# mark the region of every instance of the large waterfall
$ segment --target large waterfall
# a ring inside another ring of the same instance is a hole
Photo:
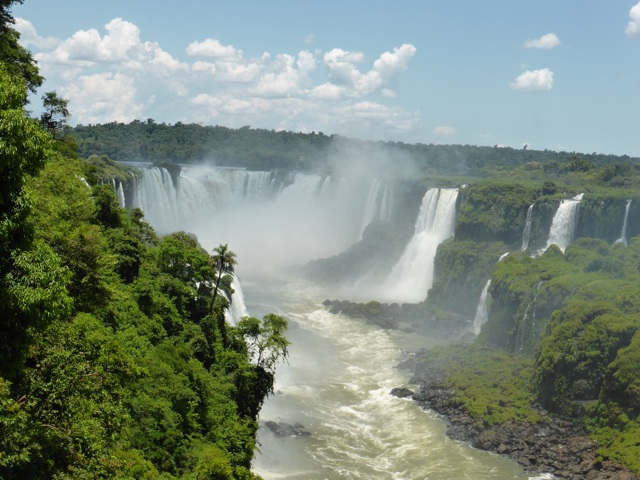
[[[427,191],[423,198],[414,229],[414,234],[401,257],[392,270],[386,282],[380,287],[377,297],[382,300],[386,301],[408,303],[417,303],[425,300],[427,293],[433,282],[433,265],[438,245],[444,240],[453,235],[455,223],[456,204],[458,189],[442,189],[434,188]]]
[[[547,243],[544,250],[553,244],[557,245],[563,253],[572,241],[575,233],[579,203],[582,200],[583,194],[579,194],[571,199],[562,200],[553,218]]]
[[[143,168],[143,175],[136,186],[130,206],[142,208],[147,221],[160,233],[183,230],[195,233],[200,238],[207,238],[216,243],[228,243],[240,259],[240,269],[273,273],[287,266],[305,263],[312,259],[326,257],[340,253],[359,240],[365,227],[374,219],[388,216],[392,200],[389,188],[380,179],[360,177],[335,177],[301,173],[289,174],[277,179],[275,173],[203,166],[182,167],[179,174],[173,178],[167,169],[148,166]]]

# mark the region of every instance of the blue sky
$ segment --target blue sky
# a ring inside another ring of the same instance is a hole
[[[149,1],[28,0],[12,9],[25,46],[33,51],[47,80],[41,92],[55,90],[70,101],[73,125],[152,118],[158,122],[177,122],[311,132],[315,131],[365,139],[428,143],[487,145],[619,154],[640,156],[640,3],[636,0],[414,0],[410,1],[350,0],[225,1],[189,0],[183,2]]]

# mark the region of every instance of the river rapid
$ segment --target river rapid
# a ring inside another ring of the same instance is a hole
[[[272,311],[289,319],[290,326],[287,336],[291,342],[289,363],[278,365],[275,389],[276,393],[268,398],[260,414],[260,420],[302,424],[311,435],[285,438],[276,437],[267,427],[261,427],[258,437],[259,449],[252,468],[266,480],[285,479],[387,479],[391,480],[440,479],[508,479],[547,478],[524,473],[517,464],[500,456],[472,448],[466,444],[447,439],[445,422],[432,412],[423,410],[410,399],[400,399],[388,394],[392,388],[407,385],[409,373],[395,367],[407,351],[433,346],[436,342],[432,339],[402,332],[385,330],[345,316],[329,314],[320,303],[324,299],[322,290],[303,283],[243,282],[246,306],[251,315],[259,316]]]

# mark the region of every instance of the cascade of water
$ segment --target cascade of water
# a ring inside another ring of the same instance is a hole
[[[380,204],[380,220],[386,221],[391,219],[392,212],[393,206],[393,196],[392,187],[386,185],[383,192],[382,198]]]
[[[524,229],[523,229],[521,250],[524,251],[528,249],[530,239],[532,224],[533,214],[533,210],[534,206],[532,203],[528,208],[526,216],[526,220]]]
[[[433,280],[433,263],[438,245],[444,240],[453,235],[458,189],[430,189],[423,198],[418,217],[415,224],[415,232],[401,257],[392,270],[378,295],[382,300],[407,303],[417,303],[425,299]]]
[[[225,317],[228,323],[235,325],[245,316],[249,315],[245,304],[244,297],[240,281],[236,275],[234,274],[231,286],[234,291],[231,297],[230,308],[225,311]]]
[[[117,196],[119,203],[122,208],[126,208],[126,204],[125,195],[122,182],[118,182]]]
[[[155,229],[162,233],[180,229],[178,220],[179,218],[179,211],[177,203],[177,193],[169,173],[166,169],[154,167],[142,168],[143,173],[142,177],[137,183],[132,202],[132,208],[139,208],[144,212],[146,221],[153,225]]]
[[[173,181],[167,170],[151,166],[142,166],[143,176],[137,183],[130,207],[139,207],[144,211],[146,220],[161,234],[179,230],[193,232],[199,238],[216,238],[219,243],[228,243],[243,260],[243,264],[262,269],[305,263],[312,259],[335,255],[345,250],[361,238],[362,228],[378,215],[377,209],[382,207],[380,181],[354,177],[339,178],[302,173],[291,173],[284,182],[275,183],[275,174],[206,166],[182,166],[179,177]],[[256,242],[257,233],[261,241]]]
[[[631,203],[632,201],[630,198],[626,203],[625,211],[621,233],[620,238],[613,243],[624,243],[625,246],[628,245],[627,232],[628,217]]]
[[[370,222],[375,219],[377,213],[379,192],[381,187],[381,181],[375,178],[371,180],[369,187],[363,215],[362,220],[360,232],[360,238],[362,238],[362,235],[365,229]]]
[[[542,281],[538,281],[536,292],[533,298],[529,303],[526,308],[523,317],[521,325],[519,325],[518,330],[516,334],[516,351],[524,349],[525,333],[527,326],[527,319],[531,318],[530,325],[532,329],[535,325],[535,316],[537,303],[537,299],[539,291],[541,286],[544,282]],[[529,310],[533,307],[531,315],[529,315]]]
[[[490,297],[488,290],[490,286],[491,280],[489,279],[482,290],[479,302],[474,319],[473,324],[473,331],[476,335],[480,333],[482,325],[486,323],[488,319],[488,300]]]
[[[553,218],[549,236],[545,249],[546,250],[550,245],[555,244],[564,252],[566,248],[571,242],[573,238],[577,221],[577,216],[579,204],[582,199],[583,195],[582,193],[570,199],[562,200]]]
[[[484,325],[488,320],[488,316],[489,312],[488,308],[491,297],[488,291],[490,286],[491,280],[489,279],[482,290],[472,326],[473,332],[477,335],[480,333],[482,325]],[[498,263],[508,256],[510,252],[507,251],[500,256],[498,260]]]

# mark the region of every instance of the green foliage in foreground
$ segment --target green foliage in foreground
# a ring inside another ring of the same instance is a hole
[[[120,209],[111,184],[99,184],[106,174],[99,163],[87,164],[73,155],[61,155],[69,147],[52,149],[52,139],[23,112],[24,85],[0,71],[0,132],[11,131],[0,137],[3,200],[0,215],[0,385],[0,479],[93,479],[97,478],[148,479],[256,479],[250,468],[256,444],[257,415],[267,395],[272,393],[276,363],[287,356],[286,319],[272,314],[261,320],[247,317],[234,327],[224,321],[230,295],[229,282],[217,275],[215,262],[193,237],[181,231],[159,239],[137,209],[130,212]],[[227,295],[213,294],[216,287]]]

